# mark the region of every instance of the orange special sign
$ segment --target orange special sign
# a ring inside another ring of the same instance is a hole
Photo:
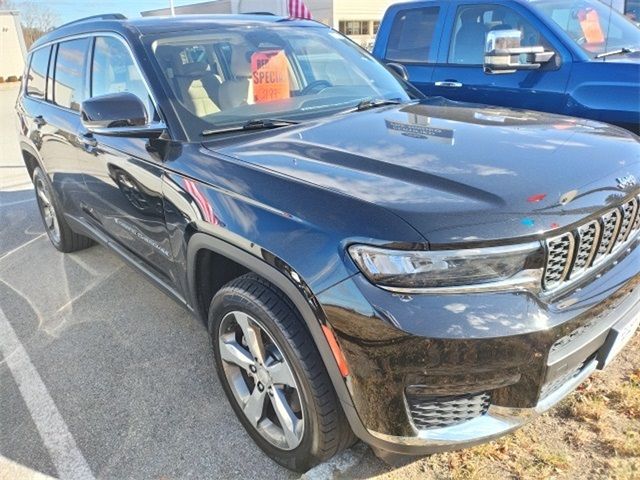
[[[290,87],[287,58],[283,50],[272,50],[268,51],[261,51],[253,53],[251,57],[251,63],[253,84],[254,102],[258,103],[290,98]]]
[[[579,23],[585,39],[586,43],[591,44],[600,44],[605,41],[604,34],[601,27],[598,12],[594,10],[588,10],[587,12],[583,11],[578,14]]]

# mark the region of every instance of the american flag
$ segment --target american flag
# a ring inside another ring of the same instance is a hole
[[[303,1],[304,0],[289,0],[289,13],[290,17],[295,18],[307,19],[311,19],[311,13]]]

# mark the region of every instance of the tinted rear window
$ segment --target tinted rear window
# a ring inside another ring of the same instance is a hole
[[[394,19],[391,30],[386,55],[387,60],[402,62],[417,62],[424,63],[428,62],[429,57],[439,13],[439,7],[429,7],[427,8],[422,8],[403,10],[399,11]]]
[[[27,95],[37,98],[45,98],[47,70],[49,61],[50,47],[46,47],[35,51],[32,55],[30,67],[27,82]]]
[[[87,52],[89,42],[88,38],[74,40],[60,43],[58,49],[56,58],[55,75],[55,91],[54,96],[56,104],[76,111],[80,111],[80,104],[85,99],[84,86],[84,76]]]

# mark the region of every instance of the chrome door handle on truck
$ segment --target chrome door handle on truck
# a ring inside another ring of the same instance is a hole
[[[437,81],[436,83],[435,81],[435,86],[441,87],[458,88],[463,86],[463,84],[459,82],[453,81]]]

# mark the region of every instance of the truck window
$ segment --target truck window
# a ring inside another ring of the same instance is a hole
[[[32,54],[30,66],[27,81],[27,95],[35,98],[44,99],[46,90],[46,82],[50,51],[50,47],[45,47],[37,50]]]
[[[636,49],[640,42],[640,29],[633,23],[614,10],[608,5],[595,0],[535,0],[530,4],[546,17],[554,22],[586,53],[593,58],[602,53],[622,48]],[[638,1],[629,3],[630,6],[638,5]]]
[[[485,43],[487,33],[491,31],[517,29],[522,33],[522,46],[542,46],[551,49],[538,30],[533,27],[524,17],[510,8],[499,5],[466,5],[458,8],[449,50],[448,62],[454,64],[483,65]]]
[[[427,63],[430,57],[434,34],[439,14],[439,7],[428,7],[403,10],[399,11],[393,21],[385,56],[386,60],[404,63]]]
[[[84,76],[89,38],[80,38],[80,39],[63,42],[59,44],[56,60],[54,79],[54,100],[57,105],[79,112],[81,103],[85,99],[84,84]]]

